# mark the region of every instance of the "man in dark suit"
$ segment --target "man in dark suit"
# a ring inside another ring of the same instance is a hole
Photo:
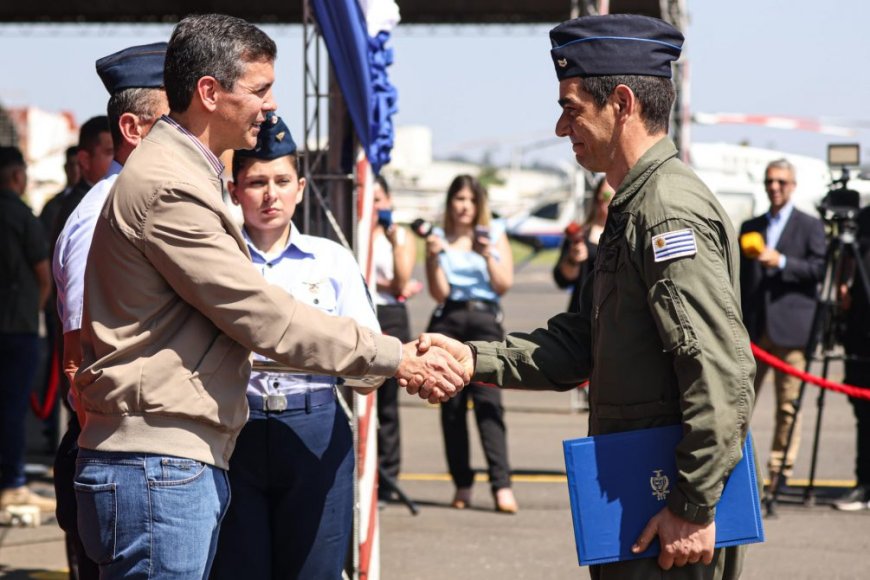
[[[796,209],[790,197],[796,186],[794,166],[783,159],[769,163],[766,169],[764,185],[771,205],[768,212],[745,222],[741,228],[741,242],[747,233],[756,232],[764,238],[765,246],[756,256],[746,250],[741,255],[741,293],[744,320],[752,341],[765,350],[796,368],[803,369],[806,365],[804,351],[810,336],[818,294],[818,285],[824,274],[826,243],[823,224],[820,220]],[[800,424],[795,403],[799,391],[800,379],[774,370],[776,397],[775,429],[768,467],[771,483],[781,474],[788,478],[791,474],[800,443]],[[755,381],[756,394],[764,380],[769,367],[759,361]],[[790,447],[787,440],[793,423],[794,433]],[[784,459],[784,451],[789,446],[788,457]]]

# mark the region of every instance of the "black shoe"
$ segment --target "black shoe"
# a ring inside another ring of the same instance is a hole
[[[835,509],[843,511],[857,511],[870,509],[870,486],[862,485],[858,485],[843,497],[832,504]]]

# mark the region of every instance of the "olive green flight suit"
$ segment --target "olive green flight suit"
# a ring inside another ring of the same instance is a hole
[[[612,433],[682,423],[685,434],[675,450],[679,481],[668,497],[668,507],[677,515],[697,523],[712,522],[725,480],[740,459],[754,401],[753,381],[755,365],[747,333],[741,320],[738,250],[731,221],[704,183],[676,157],[677,152],[671,140],[663,138],[647,151],[629,173],[612,199],[595,266],[594,289],[585,288],[580,314],[561,313],[548,322],[548,327],[528,334],[513,333],[502,343],[470,343],[477,353],[474,379],[507,387],[568,390],[586,378],[590,379],[590,434]],[[738,578],[745,548],[717,549],[713,566],[696,564],[663,572],[654,558],[591,567],[593,579],[694,578]],[[683,246],[690,255],[670,258],[667,251],[675,247],[674,231],[694,239],[694,245]],[[654,245],[660,250],[658,262]]]

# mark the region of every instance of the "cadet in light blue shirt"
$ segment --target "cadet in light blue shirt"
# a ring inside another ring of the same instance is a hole
[[[354,461],[352,435],[346,416],[336,403],[334,377],[258,370],[256,364],[247,388],[250,416],[239,437],[230,462],[229,476],[232,500],[222,524],[211,578],[313,579],[340,578],[352,529],[353,473]],[[330,240],[302,234],[290,221],[303,194],[305,179],[298,176],[296,148],[289,130],[277,116],[270,116],[261,127],[255,150],[234,152],[231,198],[244,213],[244,232],[253,263],[268,281],[289,291],[295,298],[331,314],[351,317],[361,324],[380,330],[357,262],[349,251]]]

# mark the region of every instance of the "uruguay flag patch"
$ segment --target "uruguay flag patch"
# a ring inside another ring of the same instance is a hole
[[[691,256],[697,254],[697,247],[694,232],[690,229],[685,229],[681,230],[673,231],[657,235],[652,238],[652,244],[655,263],[682,257]]]

